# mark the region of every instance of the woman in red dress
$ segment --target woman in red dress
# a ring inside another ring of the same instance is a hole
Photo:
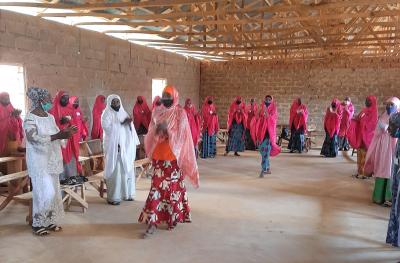
[[[175,88],[171,86],[167,86],[164,90],[162,96],[162,105],[156,108],[153,112],[148,133],[145,138],[145,148],[147,156],[151,157],[154,169],[150,191],[146,202],[142,212],[139,218],[139,222],[145,222],[148,226],[147,230],[144,236],[145,238],[154,233],[157,227],[161,223],[166,223],[171,231],[178,223],[191,222],[190,210],[184,180],[184,178],[188,178],[196,189],[199,185],[199,175],[190,128],[185,110],[178,104],[179,100],[178,93]]]

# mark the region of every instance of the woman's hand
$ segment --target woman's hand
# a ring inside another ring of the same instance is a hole
[[[75,126],[70,126],[60,131],[56,134],[51,136],[51,139],[52,141],[57,140],[68,139],[72,137],[78,130],[79,129]]]
[[[132,122],[132,118],[128,117],[122,122],[122,125],[130,124]]]

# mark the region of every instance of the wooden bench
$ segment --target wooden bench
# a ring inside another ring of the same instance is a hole
[[[13,199],[13,197],[22,191],[22,190],[28,183],[29,182],[28,171],[22,171],[20,172],[14,173],[6,175],[0,177],[0,184],[8,184],[8,190],[6,194],[6,198],[0,205],[0,211],[4,209]]]
[[[140,182],[139,181],[148,170],[151,166],[152,163],[150,159],[148,158],[143,158],[145,159],[137,160],[134,163],[134,169],[139,168],[141,169],[141,171],[139,175],[136,179],[136,183]]]

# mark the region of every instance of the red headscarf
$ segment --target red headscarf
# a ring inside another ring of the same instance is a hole
[[[200,118],[194,106],[191,102],[191,99],[187,98],[185,102],[185,106],[184,108],[187,114],[188,119],[194,145],[196,146],[199,140],[200,134]]]
[[[349,142],[352,147],[357,149],[363,146],[367,149],[371,143],[378,120],[378,114],[377,101],[376,97],[371,95],[366,98],[371,102],[371,107],[366,107],[359,113],[357,118],[352,120],[348,132],[348,136]]]
[[[349,128],[350,124],[354,114],[354,107],[351,101],[350,104],[346,106],[342,106],[342,117],[340,125],[339,136],[341,137],[345,137]]]
[[[246,129],[247,121],[246,107],[245,104],[240,96],[237,96],[233,102],[231,104],[230,108],[229,108],[227,125],[228,131],[231,127],[233,122],[233,120],[235,120],[237,124],[243,124]],[[241,102],[239,105],[236,103],[239,99]]]
[[[272,96],[265,96],[272,98],[271,103],[267,108],[264,102],[262,105],[257,118],[253,118],[250,128],[250,133],[252,138],[256,145],[260,145],[263,141],[267,132],[268,132],[271,144],[271,151],[269,155],[274,156],[278,155],[281,151],[280,147],[276,143],[276,128],[278,117],[277,108]]]
[[[161,100],[160,96],[155,96],[152,103],[152,111],[153,111],[158,107],[157,104],[159,101],[160,103],[160,98]]]
[[[179,105],[179,95],[175,88],[171,86],[167,86],[163,91],[171,94],[173,98],[173,105],[169,108],[162,106],[157,107],[153,112],[147,135],[145,137],[145,149],[148,156],[152,156],[155,148],[159,142],[159,138],[156,134],[156,126],[161,123],[166,123],[170,147],[177,160],[178,165],[181,170],[184,177],[187,177],[196,189],[199,185],[199,174],[194,149],[193,142],[188,121],[185,110]]]
[[[92,116],[92,122],[93,120],[92,127],[91,138],[94,139],[102,139],[103,135],[103,130],[101,124],[101,116],[106,106],[105,101],[105,96],[101,95],[97,96],[93,107]]]
[[[88,132],[87,123],[85,122],[83,114],[79,106],[75,109],[73,106],[74,102],[79,98],[75,96],[71,96],[69,100],[69,105],[67,106],[71,107],[74,113],[73,117],[73,121],[74,125],[76,125],[78,129],[78,132],[76,134],[78,139],[79,137],[78,144],[81,139],[85,140],[87,138],[88,134]]]
[[[71,105],[63,106],[60,104],[60,100],[63,95],[68,94],[64,91],[58,91],[53,101],[53,108],[48,112],[54,116],[56,123],[60,130],[62,130],[72,125],[77,125],[73,117],[74,115],[74,111]],[[74,141],[74,136],[67,140],[66,148],[62,148],[62,152],[64,163],[68,163],[73,159],[71,158],[79,156],[79,144],[77,149]],[[72,119],[65,124],[61,124],[61,117],[68,117]],[[81,168],[77,158],[76,160],[77,168],[79,173],[81,170]]]
[[[292,107],[291,105],[290,111],[289,130],[293,127],[297,130],[302,127],[303,127],[304,131],[307,132],[308,108],[302,103],[301,102],[300,106],[298,102],[300,98],[296,98],[292,103]]]
[[[142,96],[138,96],[135,104],[133,109],[134,125],[136,130],[137,130],[139,129],[140,125],[143,125],[147,130],[149,125],[151,117],[151,112],[147,104],[146,99]],[[139,98],[140,100],[141,98],[142,102],[140,105],[138,102]]]
[[[246,111],[247,117],[247,125],[246,125],[249,130],[251,126],[251,122],[254,117],[256,117],[256,116],[258,109],[257,103],[254,101],[252,105],[250,101],[250,103],[251,104],[247,105]]]
[[[6,151],[7,147],[7,142],[10,138],[10,140],[17,140],[21,142],[23,140],[24,136],[22,125],[22,120],[20,117],[16,117],[12,116],[14,108],[10,102],[7,106],[3,106],[0,102],[0,155]],[[5,92],[0,93],[0,98],[9,97],[9,93]]]
[[[203,132],[208,131],[208,135],[211,136],[215,135],[219,130],[219,124],[217,112],[216,108],[214,104],[215,103],[209,104],[208,105],[208,100],[213,100],[213,97],[209,96],[207,97],[206,97],[203,103],[202,110],[202,114],[203,122],[202,126]]]
[[[340,128],[341,116],[341,108],[340,101],[335,98],[331,103],[336,105],[336,110],[333,110],[331,105],[328,107],[326,113],[324,121],[324,126],[330,137],[331,139],[336,134],[338,134]]]

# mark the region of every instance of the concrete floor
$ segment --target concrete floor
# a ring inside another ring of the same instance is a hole
[[[255,153],[246,153],[241,157],[219,157],[213,160],[199,160],[201,187],[198,191],[188,187],[193,223],[180,225],[173,231],[159,230],[156,235],[146,240],[140,239],[146,227],[136,222],[148,192],[149,179],[142,180],[138,186],[137,202],[124,202],[119,208],[106,205],[105,201],[96,196],[94,190],[89,191],[89,209],[85,215],[79,212],[67,212],[63,226],[65,231],[46,237],[38,237],[31,234],[30,229],[24,222],[26,209],[23,205],[13,204],[0,213],[0,262],[120,262],[172,262],[176,263],[185,262],[195,263],[214,262],[306,263],[317,262],[400,262],[400,251],[385,244],[389,209],[371,203],[372,180],[357,180],[350,177],[355,170],[355,163],[347,158],[327,159],[319,157],[317,150],[307,154],[299,155],[282,154],[272,160],[273,174],[264,179],[257,178],[259,169],[259,156]]]

